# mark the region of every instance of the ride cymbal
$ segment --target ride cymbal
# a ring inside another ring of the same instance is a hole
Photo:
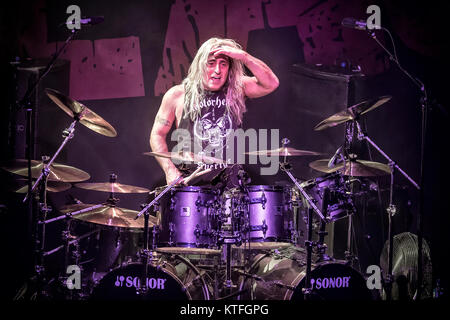
[[[84,105],[72,99],[53,89],[47,88],[44,90],[51,100],[55,103],[65,112],[71,117],[90,129],[98,133],[109,137],[113,137],[117,136],[116,130],[106,121],[101,117],[88,108]]]
[[[146,193],[151,190],[145,188],[134,186],[121,184],[116,182],[111,183],[110,181],[105,183],[78,183],[74,186],[82,189],[98,191],[114,193]]]
[[[380,106],[388,101],[393,97],[389,96],[383,96],[378,98],[364,101],[348,108],[333,115],[322,121],[314,127],[314,130],[317,131],[336,126],[342,123],[355,120],[359,115],[362,115]]]
[[[391,173],[390,167],[388,165],[376,162],[369,161],[363,160],[349,160],[345,162],[345,170],[344,167],[344,163],[340,163],[331,168],[327,167],[330,159],[322,159],[311,162],[309,165],[312,168],[321,172],[327,173],[331,173],[339,170],[343,170],[343,175],[350,176],[359,176],[363,177],[374,176],[381,176],[386,175]]]
[[[102,225],[110,227],[133,228],[133,229],[140,228],[144,229],[144,215],[141,215],[136,221],[135,219],[139,212],[130,209],[120,208],[108,203],[98,205],[81,203],[83,204],[78,204],[68,205],[60,208],[59,211],[63,213],[69,213],[73,214],[72,218],[83,221]],[[150,215],[149,218],[149,228],[154,226],[157,222],[157,218]],[[77,212],[84,210],[83,212],[79,213]],[[90,211],[89,208],[93,208]]]
[[[48,181],[73,182],[78,182],[88,180],[91,176],[86,172],[71,166],[60,164],[53,162],[50,168],[50,172],[48,176]],[[28,177],[28,161],[25,159],[17,159],[7,163],[1,167],[5,170],[18,175]],[[31,172],[32,178],[37,179],[41,175],[44,164],[40,161],[35,160],[31,160]]]

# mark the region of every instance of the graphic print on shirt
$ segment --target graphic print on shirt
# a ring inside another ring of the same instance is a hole
[[[201,102],[199,107],[202,109],[201,116],[195,120],[193,127],[195,138],[200,145],[201,143],[201,148],[204,154],[217,157],[221,157],[227,143],[227,138],[234,128],[232,119],[225,105],[225,99],[220,99],[217,96],[215,100],[208,97]]]

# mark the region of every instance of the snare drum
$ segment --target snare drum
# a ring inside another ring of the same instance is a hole
[[[187,247],[210,248],[215,246],[217,235],[217,222],[215,210],[217,198],[217,192],[211,189],[197,186],[180,186],[174,188],[160,200],[160,208],[159,212],[160,216],[158,228],[158,247],[174,246],[175,247]]]
[[[291,231],[294,230],[293,225],[293,216],[290,189],[281,186],[263,185],[248,186],[248,220],[249,228],[246,238],[253,242],[291,242]]]

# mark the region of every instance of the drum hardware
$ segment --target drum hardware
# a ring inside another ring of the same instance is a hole
[[[319,239],[316,245],[317,249],[318,258],[318,262],[331,260],[331,259],[326,253],[327,246],[325,243],[325,236],[329,234],[325,231],[326,226],[326,222],[322,220],[320,222],[320,230],[318,231]],[[323,191],[322,213],[323,212],[327,213],[330,196],[330,191],[328,187],[325,187]]]
[[[394,47],[394,55],[378,40],[374,31],[370,30],[368,34],[388,55],[391,61],[393,61],[402,72],[419,88],[421,95],[419,100],[421,109],[421,141],[420,164],[420,186],[413,180],[391,160],[387,160],[391,164],[405,176],[419,191],[419,212],[417,220],[418,230],[418,252],[417,256],[418,272],[418,280],[417,284],[418,290],[415,299],[420,299],[423,290],[423,286],[422,282],[423,278],[422,253],[423,245],[424,195],[424,181],[426,141],[428,130],[428,116],[431,106],[425,84],[419,79],[413,76],[406,70],[402,67],[397,57],[395,50],[395,44],[392,39],[392,44]],[[366,139],[370,143],[380,152],[382,151],[374,145],[373,141]],[[382,29],[390,34],[388,29],[382,27]],[[387,157],[383,152],[382,154],[387,158]],[[438,104],[434,100],[434,104]]]
[[[137,221],[134,219],[138,211],[117,207],[116,203],[118,199],[110,197],[106,202],[98,205],[90,204],[76,204],[64,206],[59,209],[59,211],[77,220],[93,223],[107,227],[133,229],[142,229],[144,226],[143,218]],[[150,216],[151,222],[149,227],[153,227],[156,223],[156,217]],[[66,216],[61,216],[54,219],[61,219]]]
[[[181,175],[171,183],[159,194],[137,214],[134,220],[137,220],[144,213],[144,245],[143,254],[144,260],[143,269],[141,276],[141,283],[144,284],[139,287],[138,292],[141,296],[145,295],[148,289],[146,285],[146,281],[148,274],[148,265],[149,257],[150,253],[148,249],[148,224],[150,215],[149,210],[164,194],[170,190],[177,184],[183,180],[183,175]],[[173,232],[173,227],[170,231],[169,242],[171,242],[171,236]],[[153,240],[157,234],[159,230],[155,230],[153,234],[154,235]],[[196,173],[202,169],[200,165],[194,173]],[[152,243],[155,245],[155,242]]]
[[[389,240],[388,255],[388,269],[386,278],[383,282],[386,292],[387,300],[391,300],[392,296],[392,287],[393,277],[392,273],[393,265],[393,249],[392,218],[396,213],[396,207],[393,203],[393,199],[394,179],[395,170],[397,170],[417,189],[421,192],[421,189],[417,183],[403,170],[370,138],[363,131],[358,121],[355,120],[358,136],[357,134],[359,140],[365,140],[371,144],[388,162],[390,170],[390,189],[389,204],[386,210],[388,215],[388,236]],[[419,247],[419,252],[421,249]]]
[[[306,283],[302,291],[307,300],[312,291],[310,280],[311,274],[312,252],[312,248],[313,244],[312,239],[313,215],[313,211],[320,217],[321,221],[328,222],[328,220],[319,209],[318,209],[313,200],[306,192],[302,186],[298,183],[297,179],[295,179],[290,171],[292,168],[290,164],[287,161],[286,154],[283,161],[285,162],[280,162],[280,169],[285,172],[294,183],[305,198],[308,202],[309,206],[307,210],[308,214],[307,240],[305,242],[307,253],[306,279]],[[290,141],[285,137],[282,141],[284,149]]]
[[[144,240],[143,249],[141,253],[141,258],[143,261],[143,269],[141,279],[141,284],[143,284],[136,289],[138,295],[143,296],[145,295],[148,289],[148,285],[146,280],[148,276],[148,271],[149,259],[155,261],[154,253],[153,249],[154,249],[155,242],[153,239],[152,251],[149,250],[149,240],[148,238],[149,234],[148,230],[149,226],[149,219],[150,215],[148,210],[151,206],[150,205],[143,208],[143,210],[147,210],[144,213]],[[156,232],[152,234],[156,235]]]
[[[40,216],[40,214],[35,212],[34,209],[32,196],[33,192],[44,177],[44,184],[45,186],[49,175],[49,170],[47,166],[43,166],[42,171],[38,178],[33,185],[32,176],[32,147],[35,143],[35,139],[32,133],[32,118],[36,108],[31,101],[31,97],[35,92],[43,78],[48,74],[60,55],[64,50],[79,30],[73,30],[59,50],[54,54],[47,64],[44,70],[40,74],[39,70],[34,70],[38,75],[36,80],[33,84],[29,85],[24,95],[16,104],[16,108],[22,108],[26,110],[26,148],[25,152],[26,156],[28,187],[27,193],[23,201],[25,203],[28,199],[27,214],[27,231],[30,236],[29,242],[33,247],[33,242],[38,242],[38,235],[35,234],[33,229],[39,225],[36,217]],[[65,139],[63,145],[72,137],[70,130],[73,130],[74,123],[73,122],[68,131],[64,131]],[[31,268],[31,262],[28,271],[32,276],[31,278],[40,278],[39,271],[36,276],[36,270],[41,268]],[[37,296],[41,295],[42,286],[38,284]],[[49,161],[47,165],[51,166],[58,153]],[[45,196],[46,191],[45,187],[43,191]],[[32,252],[31,255],[34,256],[36,252]]]

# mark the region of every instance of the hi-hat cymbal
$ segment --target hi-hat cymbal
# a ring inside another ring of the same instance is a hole
[[[48,181],[46,190],[49,192],[55,192],[53,193],[65,191],[71,188],[73,186],[69,183],[57,181]],[[19,179],[18,184],[22,186],[20,187],[17,186],[13,189],[15,189],[14,193],[27,193],[28,191],[28,185],[26,185],[27,181],[26,179]],[[34,185],[34,180],[33,183]]]
[[[245,154],[252,155],[273,156],[308,156],[321,155],[324,153],[320,153],[312,151],[304,150],[300,150],[288,147],[280,147],[280,148],[272,150],[260,150],[248,152],[243,153]]]
[[[343,170],[343,175],[350,176],[360,176],[364,177],[373,176],[381,176],[386,175],[391,173],[390,167],[388,165],[376,162],[369,161],[363,160],[349,160],[345,162],[345,170],[344,167],[344,163],[340,163],[331,168],[328,167],[328,163],[330,159],[322,159],[311,162],[309,166],[314,169],[326,173],[331,173],[339,170]]]
[[[88,108],[84,105],[72,99],[53,89],[47,88],[45,90],[50,99],[54,102],[65,112],[71,117],[87,127],[92,130],[98,133],[109,137],[113,137],[117,136],[116,130],[107,122],[101,117]]]
[[[192,162],[197,163],[201,162],[207,164],[226,164],[226,161],[214,157],[195,154],[191,152],[184,151],[182,152],[146,152],[142,154],[146,155],[167,158],[181,162],[188,163]]]
[[[90,177],[90,175],[84,171],[67,165],[60,164],[53,162],[50,168],[50,172],[48,176],[48,181],[73,182],[78,182],[88,180]],[[1,167],[5,170],[18,175],[28,177],[28,161],[25,159],[17,159],[7,163],[6,165]],[[41,161],[31,160],[31,172],[32,178],[37,179],[41,175],[44,164]]]
[[[136,221],[135,219],[139,212],[130,209],[120,208],[108,203],[98,205],[81,203],[83,204],[78,204],[68,205],[60,208],[59,211],[63,213],[69,213],[73,214],[72,218],[79,220],[111,227],[132,228],[134,229],[139,228],[144,228],[144,215],[141,215]],[[149,215],[149,228],[154,226],[157,222],[157,218],[153,216]],[[87,210],[81,213],[77,213],[82,210]],[[89,210],[90,207],[94,207],[93,209]]]
[[[107,182],[105,183],[79,183],[75,184],[75,187],[90,190],[106,192],[115,193],[146,193],[151,190],[145,188],[128,185],[122,184],[115,182]]]
[[[360,115],[362,115],[380,106],[388,101],[393,97],[390,96],[383,96],[378,98],[364,101],[352,106],[329,117],[321,122],[315,126],[314,130],[319,131],[331,127],[333,127],[345,122],[354,120]]]

